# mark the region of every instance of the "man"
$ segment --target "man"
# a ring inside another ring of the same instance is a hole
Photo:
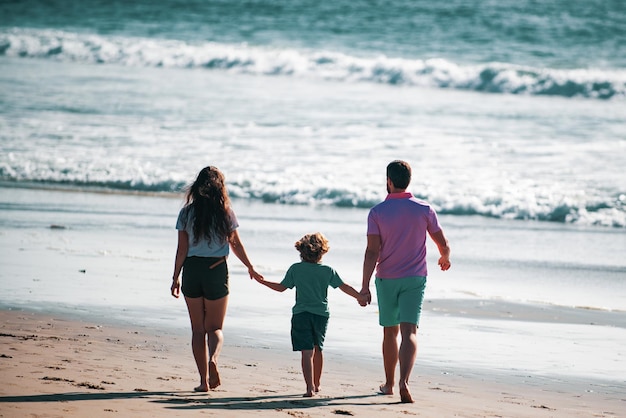
[[[406,191],[411,179],[411,168],[407,162],[396,160],[387,165],[387,187],[388,195],[385,200],[371,209],[368,216],[367,245],[364,258],[361,294],[371,301],[369,286],[372,274],[376,267],[376,277],[375,281],[379,311],[379,324],[384,327],[383,345],[382,349],[386,382],[379,387],[382,394],[392,395],[395,384],[395,370],[399,361],[400,366],[399,387],[401,400],[404,404],[413,402],[408,383],[410,374],[415,362],[417,351],[417,332],[427,275],[426,254],[426,238],[427,232],[437,245],[440,255],[438,263],[442,271],[450,269],[450,249],[435,212],[428,203],[416,199],[411,193]],[[397,339],[399,332],[401,336],[401,343],[399,347]]]

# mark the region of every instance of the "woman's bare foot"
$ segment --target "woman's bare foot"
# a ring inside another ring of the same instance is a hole
[[[316,391],[314,386],[310,386],[310,388],[307,384],[307,389],[305,395],[304,393],[303,397],[311,397],[315,396],[315,395],[317,391]]]
[[[219,374],[216,363],[214,362],[210,362],[208,363],[209,369],[209,387],[210,389],[214,389],[218,387],[221,383]]]
[[[389,386],[385,384],[379,386],[379,394],[386,395],[393,395],[393,386]]]
[[[208,389],[207,385],[200,385],[192,389],[196,392],[208,392],[209,389]]]
[[[405,388],[400,388],[400,391],[401,403],[414,403],[414,401],[412,397],[408,388],[409,387],[403,387]]]

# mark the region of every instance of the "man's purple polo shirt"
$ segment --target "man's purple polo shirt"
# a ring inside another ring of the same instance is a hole
[[[435,212],[428,203],[417,199],[409,192],[389,193],[385,200],[371,209],[368,216],[367,235],[379,235],[381,239],[381,247],[375,276],[384,279],[391,279],[415,276],[427,276],[426,249],[426,233],[436,233],[441,229]]]

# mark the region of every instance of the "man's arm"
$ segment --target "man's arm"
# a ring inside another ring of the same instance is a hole
[[[361,295],[367,296],[367,303],[371,303],[371,294],[369,289],[371,277],[376,266],[380,252],[381,240],[379,235],[367,235],[367,245],[364,257],[363,268],[363,273]]]
[[[448,241],[445,236],[443,230],[440,230],[434,233],[430,233],[430,236],[437,246],[440,254],[440,259],[439,257],[438,263],[442,271],[448,270],[451,266],[450,259],[450,248],[448,244]]]

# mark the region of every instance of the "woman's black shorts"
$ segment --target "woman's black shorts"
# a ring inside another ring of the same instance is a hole
[[[182,280],[182,292],[184,296],[191,298],[203,297],[208,300],[217,300],[229,294],[229,277],[227,264],[224,257],[199,257],[194,256],[186,258],[183,265]]]

